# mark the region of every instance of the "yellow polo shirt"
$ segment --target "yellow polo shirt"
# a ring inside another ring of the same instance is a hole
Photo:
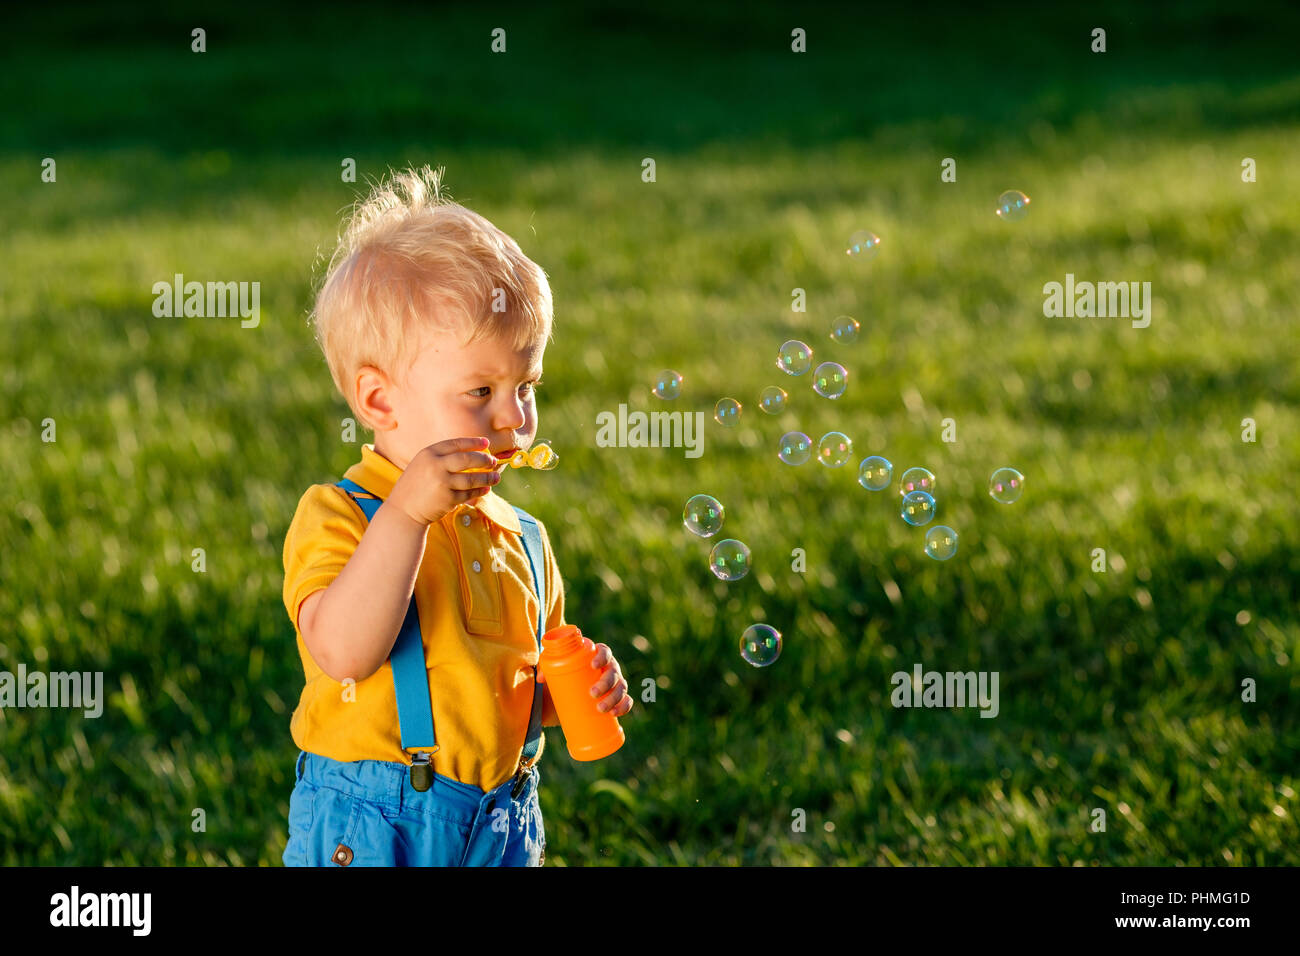
[[[434,730],[439,750],[431,757],[434,772],[489,791],[508,779],[518,770],[532,707],[538,606],[517,513],[491,490],[475,503],[459,505],[428,529],[424,554],[414,587],[429,680]],[[328,586],[340,573],[362,538],[368,522],[359,506],[336,484],[315,484],[301,498],[284,541],[284,604],[293,623],[306,682],[291,721],[292,738],[300,749],[341,761],[372,759],[412,763],[402,747],[391,660],[354,686],[343,685],[323,673],[307,651],[297,620],[303,601],[315,591]],[[386,500],[403,471],[366,443],[359,461],[344,476]],[[546,532],[542,527],[547,630],[564,625],[563,583]],[[559,725],[550,697],[545,694],[542,721],[545,726]]]

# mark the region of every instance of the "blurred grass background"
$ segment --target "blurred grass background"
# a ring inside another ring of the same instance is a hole
[[[435,12],[319,5],[309,19],[261,3],[254,11],[134,14],[123,8],[18,9],[3,38],[7,111],[0,115],[0,301],[7,508],[0,509],[0,670],[104,670],[106,711],[0,710],[0,863],[279,865],[295,752],[287,726],[303,680],[280,595],[282,535],[306,486],[338,478],[360,453],[338,437],[346,412],[305,323],[313,286],[358,184],[340,182],[341,158],[355,157],[361,180],[407,164],[445,165],[452,195],[505,228],[551,276],[558,320],[539,394],[541,429],[563,458],[550,474],[510,473],[500,492],[547,523],[567,582],[568,618],[613,647],[638,699],[621,752],[591,766],[572,761],[552,729],[541,791],[550,864],[1268,864],[1300,862],[1296,799],[1300,388],[1296,376],[1300,112],[1296,9],[1203,4],[916,14],[846,5],[734,13],[692,5],[614,8],[596,3],[564,9],[441,7]],[[936,472],[940,522],[960,531],[957,557],[938,564],[897,516],[895,493],[864,492],[855,470],[779,464],[775,439],[794,429],[848,432],[857,452]],[[706,454],[594,446],[600,410],[664,408],[648,391],[662,367],[686,376],[676,409],[706,411]],[[1000,715],[890,707],[891,673],[925,669],[999,671]],[[151,284],[179,272],[188,279],[261,282],[262,320],[153,318]],[[1152,282],[1154,320],[1043,318],[1041,286],[1070,272],[1079,280]],[[726,505],[724,532],[753,548],[753,572],[728,585],[707,572],[709,544],[681,528],[683,502],[702,491]],[[780,342],[795,336],[851,370],[847,394],[832,404],[772,365]],[[780,660],[755,670],[737,654],[740,632],[757,620],[785,633]],[[988,473],[1007,463],[1028,476],[1024,499],[1006,508],[986,495]],[[1009,187],[1033,197],[1028,220],[1007,225],[991,210]],[[846,238],[863,227],[885,239],[873,262],[848,260]],[[788,414],[764,417],[756,398],[767,383],[790,391]],[[745,404],[737,429],[711,422],[712,403],[728,394]],[[862,322],[860,341],[841,346],[827,332],[842,312]],[[793,26],[808,30],[808,54],[788,51]],[[1092,27],[1107,28],[1107,54],[1089,53]],[[189,52],[192,27],[207,29],[207,54]],[[39,182],[43,157],[57,159],[58,184]],[[495,26],[507,29],[507,54],[488,53]],[[1258,161],[1258,183],[1240,181],[1242,157]],[[957,158],[957,183],[939,182],[945,156]],[[792,288],[807,290],[808,312],[791,313]],[[1090,832],[1092,808],[1107,810],[1107,832]],[[640,180],[645,156],[657,159],[657,183]],[[194,547],[206,549],[207,573],[190,571]],[[807,550],[807,573],[791,571],[792,549]],[[1107,549],[1109,572],[1090,570],[1096,547]],[[955,419],[958,442],[940,441],[942,419]],[[41,442],[43,419],[57,420],[57,443]],[[1257,422],[1258,442],[1240,440],[1245,417]]]

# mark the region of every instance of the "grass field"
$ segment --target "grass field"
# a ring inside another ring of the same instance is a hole
[[[0,670],[103,670],[106,710],[95,721],[65,710],[0,710],[0,864],[279,865],[295,751],[287,728],[303,679],[280,594],[282,536],[306,486],[339,477],[360,453],[338,437],[346,412],[305,323],[313,281],[358,188],[338,176],[345,155],[368,177],[412,163],[445,166],[452,195],[500,225],[550,274],[557,321],[539,396],[541,430],[562,456],[553,473],[507,473],[499,492],[547,523],[566,582],[568,619],[613,648],[638,698],[621,752],[594,765],[572,762],[553,729],[542,768],[548,864],[1300,864],[1296,656],[1300,656],[1300,382],[1296,379],[1300,260],[1300,76],[1294,68],[1295,11],[1221,14],[1195,4],[1140,17],[1121,8],[903,22],[848,8],[735,20],[698,8],[545,17],[526,8],[344,26],[329,10],[303,24],[226,14],[210,23],[207,54],[190,54],[188,19],[121,20],[89,7],[54,22],[25,11],[2,43],[22,109],[0,119],[0,181],[8,214],[0,242],[5,508],[0,509]],[[687,378],[673,409],[706,411],[705,451],[596,447],[599,412],[667,407],[648,390],[662,367]],[[956,557],[936,563],[898,516],[896,491],[869,493],[856,484],[856,461],[872,453],[937,474],[938,519],[961,533]],[[261,322],[152,316],[152,284],[175,275],[261,282]],[[1088,281],[1150,281],[1156,304],[1148,329],[1117,318],[1045,318],[1042,285],[1070,274]],[[891,673],[927,669],[1000,673],[1000,713],[891,707]],[[708,573],[708,543],[682,529],[681,507],[696,492],[722,500],[728,535],[752,547],[753,572],[728,585]],[[851,370],[847,394],[831,403],[773,366],[779,343],[791,337]],[[845,469],[777,462],[776,439],[790,429],[847,432],[857,454]],[[741,631],[757,620],[784,632],[780,660],[756,670],[736,652]],[[1009,463],[1028,476],[1023,499],[1003,507],[986,494],[989,472]],[[1033,197],[1029,218],[1011,225],[992,214],[997,194],[1013,187]],[[869,263],[843,255],[849,233],[866,227],[885,240]],[[756,398],[768,383],[790,391],[789,412],[765,417]],[[857,343],[835,344],[826,333],[841,312],[862,322]],[[734,430],[710,420],[724,394],[745,404]],[[1106,55],[1088,53],[1090,28],[1110,25]],[[510,52],[491,58],[488,32],[507,26]],[[791,26],[809,30],[809,54],[789,53]],[[43,157],[57,159],[57,184],[39,181]],[[957,158],[957,183],[939,181],[946,156]],[[642,158],[656,158],[657,182],[641,182]],[[1258,182],[1241,182],[1242,158],[1257,161]],[[793,288],[807,290],[807,312],[791,312]],[[1093,572],[1093,548],[1105,548],[1110,570]],[[205,549],[207,572],[191,571],[192,548]]]

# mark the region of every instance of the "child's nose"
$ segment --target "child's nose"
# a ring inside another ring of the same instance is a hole
[[[526,419],[522,404],[516,399],[507,402],[496,411],[494,424],[500,431],[513,431],[522,427]]]

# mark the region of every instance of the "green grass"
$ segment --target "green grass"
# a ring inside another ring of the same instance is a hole
[[[145,30],[73,16],[5,52],[44,106],[0,123],[0,179],[9,215],[0,242],[5,508],[1,510],[0,669],[103,670],[108,705],[98,721],[60,710],[0,710],[0,863],[11,864],[280,864],[295,751],[287,727],[303,679],[281,598],[283,533],[306,486],[338,478],[360,453],[338,439],[344,406],[305,325],[314,274],[357,187],[337,181],[342,155],[371,177],[408,163],[444,164],[453,195],[509,231],[552,278],[557,324],[540,393],[541,431],[562,455],[550,474],[509,473],[500,492],[547,523],[565,579],[569,620],[613,647],[638,698],[621,752],[594,765],[573,762],[552,729],[541,792],[550,864],[1298,864],[1299,531],[1300,397],[1295,348],[1300,90],[1277,24],[1185,6],[1172,19],[1030,15],[1017,43],[1000,20],[947,18],[929,35],[915,23],[872,21],[868,33],[836,28],[859,13],[809,12],[810,58],[788,55],[789,16],[680,30],[665,18],[659,58],[628,38],[631,13],[584,22],[510,13],[510,56],[485,66],[489,20],[453,10],[437,26],[411,25],[385,54],[383,25],[363,29],[355,61],[310,74],[321,52],[352,40],[327,15],[290,32],[233,19],[204,61],[165,48],[182,24],[153,20]],[[853,468],[784,467],[773,454],[779,434],[845,430],[856,450],[938,475],[939,521],[961,532],[958,555],[938,564],[897,516],[896,494],[864,492]],[[648,390],[661,367],[686,375],[678,409],[707,411],[725,394],[745,403],[737,429],[707,423],[705,454],[594,446],[599,411],[664,407]],[[261,281],[262,321],[153,318],[151,284],[179,272],[188,278]],[[1147,330],[1120,319],[1044,319],[1042,284],[1077,279],[1151,281],[1157,305]],[[926,669],[999,671],[1001,713],[891,708],[891,673]],[[708,544],[681,528],[683,502],[703,491],[726,505],[724,532],[753,548],[753,572],[728,585],[707,572]],[[851,369],[848,393],[832,404],[772,365],[779,343],[794,336]],[[785,633],[780,660],[754,670],[736,652],[741,631],[757,620]],[[1006,508],[986,495],[988,473],[1007,463],[1028,476],[1024,499]],[[991,212],[1006,187],[1031,194],[1030,218],[1011,226]],[[866,226],[886,240],[871,263],[843,256],[847,235]],[[770,419],[756,405],[764,384],[790,391],[790,412]],[[1112,25],[1107,59],[1079,55],[1094,20]],[[859,342],[839,346],[826,335],[840,312],[863,323]],[[37,181],[43,156],[58,158],[58,185]],[[958,158],[958,183],[939,182],[939,159]],[[1259,182],[1239,181],[1243,156],[1258,160]],[[640,182],[642,157],[658,160],[658,182]],[[792,288],[807,290],[808,312],[791,313]],[[1090,832],[1092,808],[1107,810],[1107,832]],[[1244,417],[1257,421],[1258,442],[1241,442]],[[939,440],[944,418],[956,420],[958,442]],[[195,547],[206,549],[207,573],[190,571]],[[807,572],[791,571],[792,549],[806,549]],[[41,442],[43,419],[56,419],[57,442]],[[1089,569],[1100,546],[1112,569]]]

